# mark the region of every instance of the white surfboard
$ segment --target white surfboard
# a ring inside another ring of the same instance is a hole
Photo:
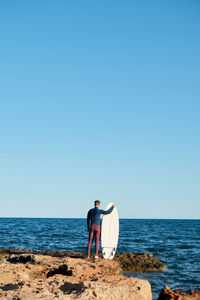
[[[112,212],[111,213],[107,215],[103,215],[102,223],[101,236],[101,244],[103,256],[106,259],[113,259],[116,252],[118,242],[119,230],[119,218],[117,208],[114,208]],[[105,210],[108,210],[113,204],[111,202],[107,205]]]

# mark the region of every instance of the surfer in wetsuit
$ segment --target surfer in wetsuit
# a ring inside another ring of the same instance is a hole
[[[87,251],[88,258],[89,258],[92,244],[92,242],[95,235],[95,259],[98,259],[99,244],[100,234],[100,218],[101,214],[110,214],[115,206],[115,204],[109,209],[107,211],[99,209],[100,203],[99,199],[94,202],[94,208],[89,210],[88,212],[87,219],[87,224],[89,235],[89,237]]]

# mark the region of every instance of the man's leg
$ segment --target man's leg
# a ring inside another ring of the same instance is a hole
[[[100,227],[101,226],[97,225],[95,227],[95,257],[98,257],[99,247],[100,232]]]
[[[88,258],[90,255],[90,253],[93,239],[94,235],[94,225],[92,225],[90,229],[89,236],[88,245],[87,250]]]

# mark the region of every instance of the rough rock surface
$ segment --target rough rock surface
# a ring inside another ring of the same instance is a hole
[[[123,271],[124,272],[146,272],[159,271],[163,271],[167,270],[167,268],[158,258],[153,256],[153,254],[141,253],[136,254],[123,252],[123,253],[119,254],[115,256],[114,261],[118,262],[118,269],[119,273]],[[23,253],[31,254],[35,254],[48,255],[54,257],[61,257],[80,258],[84,259],[85,258],[85,254],[84,253],[68,251],[33,251],[25,249],[0,249],[0,261],[2,257],[6,257],[10,259],[11,255],[16,254],[25,254]],[[15,256],[14,260],[19,259],[17,260],[22,260],[25,258],[16,258]],[[30,254],[27,259],[31,258]],[[99,256],[102,258],[102,255]]]
[[[167,285],[164,289],[162,289],[160,294],[158,300],[200,300],[200,290],[184,292],[180,290],[174,290],[176,291],[171,290]]]
[[[44,299],[49,300],[58,299],[101,300],[152,300],[151,287],[148,281],[135,278],[130,278],[120,275],[122,268],[117,260],[105,260],[101,258],[95,263],[93,259],[87,260],[82,253],[66,252],[33,252],[28,250],[16,249],[4,249],[0,251],[0,299],[10,299],[15,300],[30,299]]]
[[[138,272],[142,272],[159,271],[163,271],[167,270],[166,266],[156,257],[153,256],[153,254],[141,253],[137,254],[131,253],[122,253],[115,256],[115,260],[119,262],[121,267],[122,267],[123,271]]]

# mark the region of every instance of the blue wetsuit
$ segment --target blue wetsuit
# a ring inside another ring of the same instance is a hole
[[[106,211],[104,210],[100,210],[99,208],[95,207],[94,208],[89,210],[87,217],[87,225],[88,229],[94,224],[101,226],[100,225],[100,215],[102,214],[107,215],[105,214],[110,214],[112,212],[113,208],[113,205],[111,208]]]

